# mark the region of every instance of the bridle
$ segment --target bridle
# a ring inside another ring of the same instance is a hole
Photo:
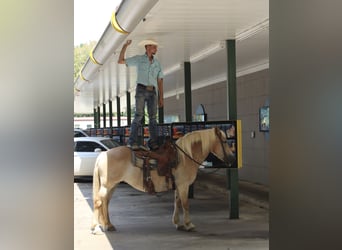
[[[221,134],[219,130],[215,132],[217,133],[216,134],[220,141],[221,146],[224,156],[223,161],[226,166],[229,167],[229,159],[227,153],[224,148],[224,143],[227,143],[228,145],[228,140],[225,140],[221,139]]]
[[[228,156],[224,148],[224,143],[226,143],[229,141],[227,140],[222,140],[220,135],[219,133],[221,132],[215,132],[215,133],[218,138],[220,142],[221,146],[224,156],[223,162],[226,167],[229,167],[229,163]],[[200,166],[206,167],[206,165],[204,165],[196,160],[192,157],[185,151],[174,142],[175,143],[173,143],[176,149],[178,149],[186,156],[192,161],[199,165]]]
[[[176,149],[178,149],[186,156],[191,160],[197,164],[201,166],[205,166],[204,167],[206,166],[196,160],[192,157],[185,151],[175,143],[174,142],[174,147],[175,145]]]

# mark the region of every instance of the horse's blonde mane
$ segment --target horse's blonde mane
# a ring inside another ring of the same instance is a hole
[[[178,139],[177,144],[178,145],[186,152],[192,157],[193,157],[192,153],[192,148],[194,144],[199,142],[202,143],[202,147],[203,151],[206,151],[210,149],[211,143],[215,137],[215,128],[211,128],[213,129],[207,129],[195,131],[186,134],[182,137]]]

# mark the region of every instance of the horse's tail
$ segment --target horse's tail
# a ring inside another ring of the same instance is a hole
[[[99,158],[101,157],[101,153],[96,160],[96,161],[93,174],[93,198],[94,208],[96,208],[100,207],[102,203],[100,198],[99,196],[99,192],[101,184],[100,180],[99,171]]]

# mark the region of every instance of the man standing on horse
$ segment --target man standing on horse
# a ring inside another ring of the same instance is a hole
[[[128,66],[137,66],[137,83],[135,99],[136,101],[136,110],[134,119],[131,126],[131,133],[128,142],[128,146],[134,150],[139,148],[138,141],[138,129],[141,125],[141,121],[144,116],[145,101],[146,102],[149,119],[149,130],[150,136],[149,147],[153,150],[158,149],[158,145],[157,122],[156,118],[157,112],[157,100],[159,107],[163,107],[163,74],[160,62],[154,56],[157,51],[158,43],[152,40],[143,40],[139,45],[145,46],[145,54],[141,55],[136,55],[125,59],[125,54],[127,47],[131,44],[132,40],[127,40],[123,46],[119,56],[118,63],[121,64],[125,64]]]

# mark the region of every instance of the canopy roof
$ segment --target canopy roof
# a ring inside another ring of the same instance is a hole
[[[227,70],[226,61],[225,40],[236,39],[237,76],[268,68],[269,56],[269,2],[265,0],[213,0],[209,1],[203,0],[141,0],[137,1],[129,0],[124,0],[105,28],[103,34],[80,73],[79,77],[75,82],[75,93],[74,112],[89,113],[96,107],[111,100],[115,100],[117,96],[121,97],[134,90],[136,77],[135,70],[117,64],[118,55],[124,42],[129,38],[134,42],[127,48],[126,57],[144,53],[144,48],[138,45],[142,40],[152,39],[158,42],[159,46],[157,56],[164,69],[164,98],[170,97],[183,92],[184,72],[182,68],[184,62],[191,62],[192,90],[226,80]]]

